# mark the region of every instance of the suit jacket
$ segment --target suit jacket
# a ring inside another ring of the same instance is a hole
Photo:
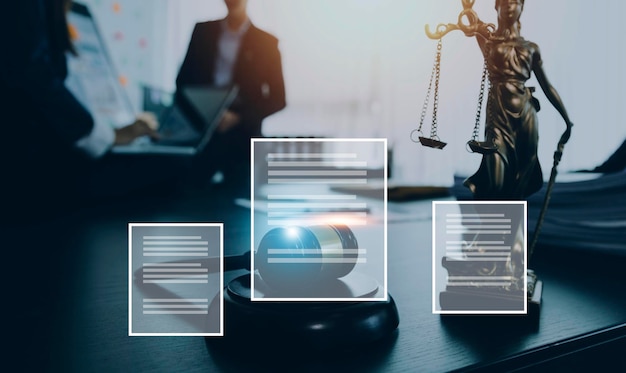
[[[2,12],[1,22],[10,32],[0,32],[0,39],[5,53],[0,62],[0,85],[5,93],[10,93],[3,101],[9,112],[3,111],[3,115],[15,120],[12,125],[31,137],[35,134],[26,132],[34,130],[38,133],[44,132],[48,136],[53,136],[46,141],[58,141],[60,146],[71,146],[80,138],[90,133],[93,123],[91,115],[76,99],[63,84],[67,74],[65,51],[55,45],[51,35],[56,28],[68,27],[63,24],[53,24],[51,4],[44,0],[20,0],[5,5],[9,8]]]
[[[65,51],[52,36],[56,33],[67,32],[67,25],[54,17],[53,3],[48,0],[21,0],[6,3],[0,17],[0,44],[4,50],[0,62],[0,89],[3,97],[0,101],[0,121],[4,140],[2,145],[1,170],[5,175],[3,184],[18,192],[42,193],[50,190],[54,184],[67,181],[68,176],[81,173],[85,160],[74,145],[77,140],[90,133],[94,122],[91,116],[63,84],[67,73]]]
[[[278,41],[275,37],[251,24],[242,38],[236,62],[233,68],[233,83],[239,86],[239,93],[230,109],[240,115],[241,119],[238,130],[250,136],[261,136],[262,119],[286,107],[285,92],[280,53],[278,47]],[[222,31],[221,24],[224,20],[199,23],[195,26],[184,62],[181,67],[176,81],[178,90],[182,87],[189,85],[214,85],[214,75],[219,37]],[[184,101],[181,96],[176,96],[180,101]],[[189,106],[182,102],[182,107]]]

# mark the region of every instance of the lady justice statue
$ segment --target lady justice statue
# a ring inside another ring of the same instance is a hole
[[[524,86],[533,72],[547,98],[564,119],[567,129],[562,139],[566,142],[571,132],[572,123],[557,92],[548,80],[543,69],[541,56],[538,45],[526,40],[520,34],[520,18],[524,5],[524,0],[496,0],[495,8],[498,15],[498,27],[482,22],[472,8],[475,0],[462,0],[464,9],[461,13],[457,24],[439,25],[435,33],[431,33],[427,25],[426,32],[430,38],[439,39],[452,30],[462,30],[466,36],[476,37],[487,66],[491,88],[488,95],[485,140],[479,144],[484,156],[479,170],[465,181],[464,185],[468,187],[477,199],[524,199],[541,188],[543,181],[541,169],[537,159],[538,128],[537,113],[540,104],[532,95],[533,89]]]
[[[475,0],[462,0],[463,8],[456,24],[439,24],[433,33],[426,25],[426,33],[429,38],[440,39],[450,31],[459,30],[469,37],[475,37],[484,58],[490,85],[486,110],[485,141],[471,141],[467,143],[473,151],[483,154],[479,170],[463,182],[471,190],[475,200],[522,200],[539,190],[543,184],[542,171],[537,157],[538,139],[538,126],[537,113],[540,104],[532,95],[534,89],[524,86],[533,73],[547,98],[565,121],[566,127],[555,153],[553,170],[542,212],[528,254],[529,260],[545,212],[556,173],[556,166],[560,160],[564,145],[570,137],[572,124],[558,93],[548,80],[542,66],[542,59],[538,45],[525,39],[520,34],[520,18],[524,5],[524,0],[496,0],[495,5],[498,18],[497,28],[492,24],[482,22],[472,8]],[[535,283],[529,280],[527,293],[530,300]],[[450,266],[446,266],[449,272],[455,270]],[[529,277],[536,279],[530,270]]]

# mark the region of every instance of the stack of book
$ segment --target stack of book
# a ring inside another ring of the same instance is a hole
[[[600,251],[608,252],[620,255],[626,255],[626,171],[608,174],[599,174],[593,178],[579,181],[563,182],[557,181],[554,186],[537,243],[538,246]],[[541,190],[528,198],[528,233],[529,241],[533,236],[539,215],[543,205],[546,191],[546,183]],[[459,200],[472,199],[471,193],[462,185],[464,178],[455,176],[455,183],[450,192]]]

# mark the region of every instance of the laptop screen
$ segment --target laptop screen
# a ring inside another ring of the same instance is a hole
[[[68,55],[68,76],[66,80],[66,86],[75,96],[90,112],[96,121],[105,123],[117,128],[130,124],[134,118],[134,112],[127,94],[120,83],[119,77],[114,68],[104,43],[94,19],[86,6],[78,3],[73,3],[72,8],[68,16],[70,31],[78,56]]]

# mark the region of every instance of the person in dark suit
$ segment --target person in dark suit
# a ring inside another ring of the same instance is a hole
[[[217,171],[221,171],[224,177],[224,181],[233,186],[240,186],[249,190],[250,158],[250,138],[262,136],[262,122],[264,118],[284,108],[286,104],[281,58],[276,37],[254,26],[250,21],[247,14],[247,0],[224,0],[228,10],[227,18],[221,20],[204,22],[196,24],[184,61],[180,68],[176,83],[178,93],[183,86],[194,85],[223,86],[236,85],[239,89],[238,96],[222,117],[216,132],[199,161],[203,180],[208,180]],[[189,107],[184,98],[177,94],[177,99],[183,107]],[[193,110],[186,109],[187,114],[193,118]]]
[[[2,130],[5,139],[1,157],[4,189],[13,201],[19,201],[23,209],[28,210],[27,202],[40,208],[40,203],[56,202],[62,204],[65,197],[71,198],[84,191],[85,181],[96,159],[102,159],[112,145],[129,143],[139,136],[148,135],[156,136],[154,129],[156,122],[153,118],[144,117],[125,127],[115,130],[104,123],[95,123],[93,118],[65,86],[64,82],[67,75],[66,53],[75,53],[69,34],[66,13],[71,5],[71,0],[21,0],[5,3],[0,18],[0,43],[3,47],[3,56],[0,60],[0,88],[3,98],[0,102]]]

